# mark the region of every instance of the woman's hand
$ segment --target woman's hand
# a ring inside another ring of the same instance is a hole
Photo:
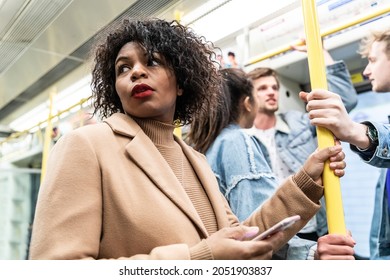
[[[304,164],[303,168],[310,177],[315,181],[320,184],[322,184],[321,176],[324,168],[325,162],[329,159],[330,163],[329,166],[331,170],[333,170],[335,175],[339,177],[344,177],[346,164],[344,160],[345,159],[345,155],[343,151],[339,141],[336,141],[336,145],[322,149],[318,149],[310,155]]]
[[[250,241],[258,232],[258,227],[249,227],[241,225],[237,227],[231,227],[223,228],[206,239],[206,241],[212,252],[214,259],[248,260],[261,259],[272,259],[273,248],[278,248],[282,245],[284,234],[283,232],[279,232],[264,240],[260,241]]]
[[[356,243],[353,239],[350,233],[346,235],[340,234],[331,234],[325,235],[319,238],[317,242],[317,250],[315,254],[315,259],[320,260],[354,260],[354,247]]]

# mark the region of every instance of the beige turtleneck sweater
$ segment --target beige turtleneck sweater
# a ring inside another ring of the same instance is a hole
[[[175,127],[172,125],[152,120],[135,118],[133,117],[137,124],[142,128],[146,135],[150,138],[171,168],[195,207],[209,234],[215,233],[218,229],[215,214],[206,193],[196,175],[190,163],[184,154],[179,144],[174,140],[173,131]]]

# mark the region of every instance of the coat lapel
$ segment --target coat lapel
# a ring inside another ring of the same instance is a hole
[[[222,198],[222,195],[218,187],[218,183],[216,179],[214,174],[208,164],[205,156],[195,153],[191,147],[187,145],[183,140],[177,139],[177,141],[181,146],[183,151],[190,162],[196,173],[209,199],[217,219],[218,229],[226,226],[228,222],[226,216],[226,211],[224,202]]]
[[[127,135],[132,138],[125,148],[129,156],[157,187],[179,208],[189,217],[205,236],[208,236],[207,231],[191,201],[170,167],[151,140],[133,120],[124,115],[115,114],[114,117],[120,115],[120,120],[113,119],[113,117],[106,121],[116,133]]]

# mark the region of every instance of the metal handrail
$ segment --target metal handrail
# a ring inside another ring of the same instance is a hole
[[[39,128],[44,124],[49,121],[65,113],[70,111],[74,108],[78,106],[80,106],[92,98],[90,97],[86,98],[84,98],[80,100],[80,101],[64,110],[60,111],[56,114],[52,115],[46,119],[33,126],[28,129],[18,132],[13,133],[2,141],[0,142],[0,146],[5,143],[24,135],[30,133],[30,131],[37,127]]]
[[[341,31],[348,28],[367,21],[385,14],[390,13],[390,7],[389,7],[379,10],[356,19],[351,20],[334,28],[330,28],[320,34],[322,38]],[[286,52],[292,50],[292,46],[302,45],[303,44],[302,40],[296,40],[286,45],[270,51],[264,53],[250,60],[243,65],[246,67],[278,55]]]

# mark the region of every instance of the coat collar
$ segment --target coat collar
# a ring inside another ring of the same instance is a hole
[[[205,237],[209,236],[206,229],[188,196],[166,161],[153,143],[133,119],[123,114],[116,113],[105,121],[115,133],[132,138],[127,144],[125,148],[129,156],[143,171],[156,186],[179,208],[197,225]],[[215,212],[219,227],[226,223],[226,218],[220,214],[224,212],[223,205],[218,188],[216,188],[217,184],[215,177],[211,170],[204,167],[207,162],[204,158],[200,159],[202,156],[196,153],[183,141],[175,136],[175,140],[179,143],[185,155],[193,167],[211,202],[212,206]]]
[[[286,122],[285,122],[280,114],[276,114],[276,120],[275,129],[284,133],[289,134],[290,134],[290,129]]]
[[[115,113],[104,121],[108,124],[115,133],[133,138],[141,129],[135,121],[130,117],[124,114],[120,113]]]

